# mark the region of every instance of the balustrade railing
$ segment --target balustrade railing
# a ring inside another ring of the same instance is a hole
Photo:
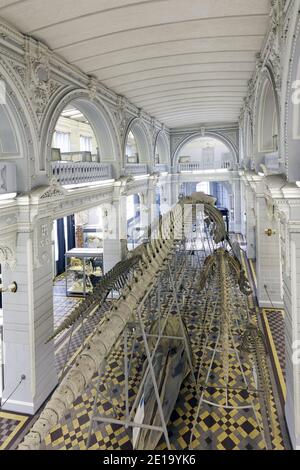
[[[94,162],[66,162],[56,161],[51,163],[52,169],[52,173],[59,183],[63,185],[69,185],[85,183],[90,182],[94,182],[112,178],[112,169],[111,164],[98,163]]]
[[[169,170],[168,165],[166,164],[156,164],[154,167],[154,171],[161,173],[168,172]]]
[[[129,176],[130,175],[145,175],[149,173],[147,164],[129,164],[125,165],[125,174]]]
[[[266,154],[264,159],[264,163],[268,171],[268,174],[275,174],[280,172],[280,166],[279,155],[278,151],[276,152],[274,152]]]
[[[224,162],[220,165],[207,165],[203,162],[189,163],[182,163],[178,165],[178,172],[188,172],[199,171],[228,170],[232,170],[233,168],[232,162],[227,161],[229,162]]]

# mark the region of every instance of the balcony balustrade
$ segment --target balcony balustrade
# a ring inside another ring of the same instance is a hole
[[[169,171],[168,165],[166,164],[156,164],[154,168],[154,170],[155,172],[164,173]]]
[[[126,164],[125,167],[125,175],[130,176],[130,175],[134,176],[139,175],[145,175],[149,173],[148,166],[147,164]]]
[[[100,163],[92,162],[73,162],[55,161],[51,162],[52,170],[52,174],[60,184],[65,185],[70,185],[79,184],[104,180],[112,178],[112,168],[111,164]]]
[[[228,161],[229,162],[224,162],[220,165],[221,164],[208,165],[204,163],[206,162],[200,162],[182,163],[178,165],[178,172],[188,172],[201,171],[228,170],[232,170],[233,166],[232,162]]]

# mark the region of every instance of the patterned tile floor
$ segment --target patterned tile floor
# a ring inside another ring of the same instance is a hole
[[[0,411],[0,450],[8,449],[11,446],[27,423],[29,417],[25,415],[21,415],[13,413],[3,412]]]
[[[246,411],[242,414],[235,411],[229,412],[204,405],[201,410],[192,442],[192,448],[224,450],[225,449],[264,449],[265,446],[253,411]],[[93,385],[75,403],[60,425],[55,427],[41,446],[45,449],[85,449],[87,436],[98,377],[94,377]],[[172,449],[188,449],[198,401],[195,386],[188,377],[183,385],[168,427]],[[121,399],[124,379],[122,349],[115,349],[109,360],[104,381],[107,387],[101,386],[101,390],[104,396],[97,402],[99,413],[109,415],[113,410],[117,415],[125,410]],[[109,425],[99,424],[92,434],[90,449],[96,450],[131,449],[131,435],[120,425]],[[2,412],[0,416],[0,448],[15,448],[17,443],[32,425],[31,418]],[[277,321],[278,316],[268,310],[259,315],[264,325],[268,325],[267,333],[269,346],[272,353],[272,365],[284,371],[284,355],[280,354],[282,347],[283,324]],[[289,444],[284,427],[282,415],[275,397],[272,401],[272,412],[276,418],[277,434],[273,440],[273,447],[278,450],[288,448]],[[81,300],[74,298],[65,298],[60,288],[55,298],[55,309],[58,313],[57,323],[61,323],[62,318]],[[64,363],[68,337],[56,341],[56,363],[59,371]],[[134,397],[138,386],[140,369],[136,368],[130,383],[130,397]],[[80,328],[75,332],[69,357],[71,361],[80,345]],[[196,325],[196,321],[192,319],[190,324],[191,328],[194,354],[197,358],[197,351],[195,340],[199,335]],[[229,398],[234,403],[243,403],[248,397],[242,391],[233,393]],[[254,267],[244,259],[245,266],[249,277],[255,284]],[[95,317],[92,321],[86,321],[86,336],[92,331],[99,318]],[[220,399],[220,391],[212,386],[209,391],[211,398]],[[258,313],[255,299],[251,299],[249,306],[254,314]],[[165,449],[166,445],[162,437],[157,449]],[[195,297],[188,299],[187,305],[193,305],[195,301]],[[230,380],[237,381],[233,371]],[[255,410],[259,413],[259,403]],[[276,383],[280,385],[275,374]],[[188,307],[189,315],[192,309]],[[115,405],[114,411],[111,404]],[[216,370],[219,364],[215,364]]]
[[[236,410],[230,411],[213,408],[209,405],[203,405],[197,423],[192,441],[191,448],[199,449],[232,450],[253,450],[266,448],[266,444],[260,431],[261,419],[257,420],[255,413],[260,414],[260,404],[256,399],[255,412],[251,410],[241,412]],[[93,386],[82,396],[76,402],[61,424],[54,428],[43,444],[42,449],[86,449],[86,443],[97,381],[95,376]],[[189,448],[198,402],[196,388],[189,377],[183,384],[175,409],[172,414],[168,427],[170,442],[173,449],[185,449]],[[105,384],[101,389],[106,398],[99,397],[97,403],[99,414],[107,416],[115,412],[120,418],[125,409],[121,399],[124,382],[122,347],[116,349],[111,356],[104,377],[101,382]],[[118,425],[97,424],[92,435],[90,449],[97,450],[131,449],[131,433]],[[195,292],[186,295],[186,310],[183,314],[188,324],[188,330],[191,334],[192,348],[197,361],[196,369],[200,362],[199,347],[199,306],[202,298],[195,298]],[[277,450],[288,448],[288,444],[285,434],[281,432],[282,418],[276,402],[276,398],[272,398],[272,411],[276,424],[276,433],[272,441],[273,448]],[[215,379],[221,367],[220,363],[216,359],[211,376],[212,384],[207,391],[208,399],[224,404],[224,398]],[[229,404],[243,406],[249,398],[249,394],[243,390],[233,390],[228,397]],[[231,366],[230,383],[232,387],[241,386],[241,378],[234,361]],[[132,398],[136,395],[139,379],[139,370],[132,374],[129,390]],[[166,449],[166,445],[163,437],[157,448],[161,450]],[[248,377],[252,376],[252,371],[249,367],[244,369],[244,373]],[[250,305],[255,316],[257,312],[253,299]],[[194,273],[190,270],[190,280],[194,279]],[[114,411],[113,405],[121,408]],[[115,391],[114,397],[111,390]]]
[[[0,449],[6,449],[13,448],[15,444],[18,440],[19,436],[24,434],[24,430],[30,426],[34,418],[28,415],[22,415],[4,411],[0,411]],[[64,276],[62,275],[57,278],[54,283],[54,296],[53,300],[54,304],[54,324],[55,328],[60,324],[67,315],[71,313],[74,308],[82,301],[82,298],[76,297],[65,297],[65,287]],[[55,356],[57,369],[59,373],[65,361],[67,342],[67,337],[60,337],[56,345]],[[74,335],[75,340],[70,349],[70,357],[76,348],[78,350],[78,341],[76,341],[76,335]]]
[[[285,313],[284,310],[278,309],[258,309],[260,320],[267,342],[270,353],[271,352],[270,356],[275,379],[277,386],[282,409],[284,409],[286,395],[285,372],[285,333],[284,317]],[[255,292],[256,292],[257,281],[256,276],[256,265],[255,260],[247,260],[246,256],[243,257],[244,266],[246,270],[249,281],[250,280]],[[236,237],[242,248],[244,247],[243,236],[237,235]],[[255,297],[254,299],[254,304],[258,308]]]

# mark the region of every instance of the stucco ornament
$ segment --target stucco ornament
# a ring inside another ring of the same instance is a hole
[[[54,92],[60,87],[60,84],[50,77],[50,60],[51,54],[48,48],[44,45],[30,38],[26,38],[25,41],[26,78],[25,83],[27,89],[35,112],[39,120],[41,120],[42,116],[49,101]]]
[[[0,264],[5,268],[9,268],[13,271],[16,267],[16,244],[17,234],[13,233],[6,236],[1,236],[0,249]]]

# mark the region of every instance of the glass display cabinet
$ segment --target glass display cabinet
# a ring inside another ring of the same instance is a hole
[[[103,235],[102,228],[96,225],[89,225],[87,224],[83,226],[83,235],[84,247],[89,248],[103,248]]]
[[[65,268],[66,296],[85,296],[93,292],[94,285],[103,274],[103,248],[75,248],[66,252],[65,257]]]

